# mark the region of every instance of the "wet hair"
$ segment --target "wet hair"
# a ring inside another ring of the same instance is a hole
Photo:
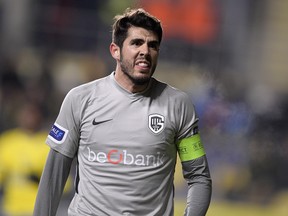
[[[133,26],[136,27],[140,27],[153,32],[158,36],[159,44],[161,43],[162,37],[162,28],[160,20],[150,14],[143,9],[141,8],[137,9],[133,9],[127,8],[123,15],[118,15],[114,17],[115,22],[114,23],[112,27],[112,40],[115,44],[121,48],[122,48],[124,42],[127,37],[128,32],[129,28]]]

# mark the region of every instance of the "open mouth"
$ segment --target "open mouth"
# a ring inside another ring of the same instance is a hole
[[[151,66],[150,62],[143,60],[138,61],[136,62],[136,66],[139,66],[137,67],[143,70],[151,69],[150,68],[150,64]]]

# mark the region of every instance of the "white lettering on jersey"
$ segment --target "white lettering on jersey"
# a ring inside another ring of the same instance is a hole
[[[159,166],[163,164],[164,164],[163,157],[164,159],[165,154],[160,155],[162,154],[159,152],[157,152],[156,155],[150,155],[146,154],[146,155],[141,154],[137,154],[135,155],[130,153],[129,154],[127,150],[118,151],[120,150],[113,149],[106,153],[102,152],[95,153],[97,152],[93,151],[88,147],[87,146],[88,152],[88,160],[91,162],[107,163],[116,164],[114,165],[121,163],[125,165],[147,166]]]

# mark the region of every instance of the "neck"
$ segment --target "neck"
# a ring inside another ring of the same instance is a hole
[[[123,71],[119,70],[118,71],[116,67],[115,75],[115,79],[120,86],[129,92],[134,93],[142,92],[143,91],[148,87],[149,83],[150,82],[148,82],[144,84],[137,84],[131,80],[129,76],[126,75]]]

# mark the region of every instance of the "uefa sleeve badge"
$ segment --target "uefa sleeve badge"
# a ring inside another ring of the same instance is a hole
[[[68,130],[61,126],[56,123],[55,122],[51,129],[48,136],[51,140],[58,144],[62,144],[65,140],[67,136],[68,132]]]

